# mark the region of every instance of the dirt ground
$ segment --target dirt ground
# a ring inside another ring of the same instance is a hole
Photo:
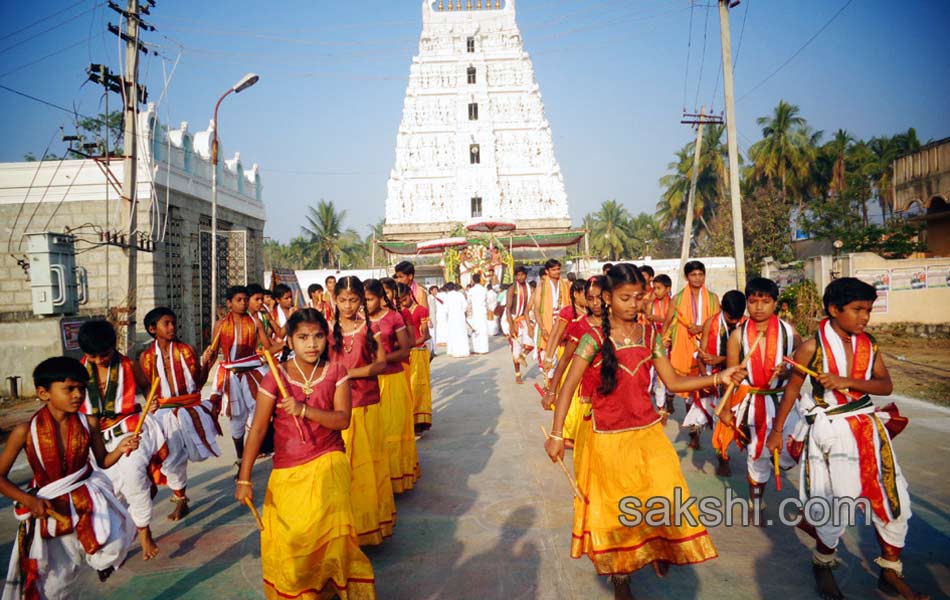
[[[893,380],[895,393],[932,402],[944,406],[950,406],[950,339],[931,338],[908,336],[897,336],[890,334],[874,334]]]

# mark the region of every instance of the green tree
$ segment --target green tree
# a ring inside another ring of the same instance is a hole
[[[347,214],[346,210],[337,210],[333,202],[321,199],[316,207],[310,206],[306,217],[307,224],[301,227],[301,232],[310,242],[316,255],[316,267],[321,268],[333,267],[338,265],[342,266],[342,260],[345,248],[353,243],[353,238],[358,239],[358,235],[353,229],[344,229],[344,222]]]
[[[108,115],[101,113],[96,117],[85,117],[76,123],[77,130],[87,138],[91,140],[101,140],[104,128],[109,136],[109,154],[121,154],[124,140],[124,116],[122,111],[111,111]],[[103,143],[102,152],[105,148]]]
[[[609,260],[617,260],[623,257],[632,247],[633,243],[628,231],[630,218],[628,211],[619,203],[615,200],[607,200],[602,203],[600,208],[593,216],[590,223],[591,227],[590,242],[592,252],[597,256],[605,257]]]
[[[801,206],[804,199],[801,186],[808,176],[812,161],[812,144],[821,133],[813,133],[808,129],[806,120],[801,116],[799,107],[781,100],[770,116],[759,117],[756,123],[762,127],[762,139],[749,147],[749,157],[752,163],[752,175],[778,190],[781,201],[787,203],[794,199]]]

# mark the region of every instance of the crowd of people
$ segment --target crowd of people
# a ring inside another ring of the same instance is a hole
[[[671,279],[646,265],[616,264],[589,278],[563,277],[558,260],[546,261],[537,282],[528,282],[528,269],[519,265],[510,284],[500,284],[500,269],[466,270],[465,283],[425,289],[417,283],[412,262],[396,264],[392,278],[330,277],[309,287],[307,306],[297,306],[289,286],[231,286],[208,345],[201,354],[178,338],[174,311],[155,307],[143,320],[152,342],[134,359],[119,352],[111,323],[86,320],[78,333],[83,360],[55,356],[37,364],[32,377],[43,408],[13,430],[0,457],[0,492],[14,500],[20,526],[3,597],[65,598],[84,564],[96,570],[104,582],[124,561],[137,533],[143,561],[160,553],[150,528],[157,485],[171,489],[171,521],[188,517],[188,464],[223,455],[216,437],[229,432],[235,454],[234,498],[255,510],[254,464],[269,457],[272,463],[260,518],[263,589],[267,598],[376,598],[374,570],[362,548],[383,544],[397,527],[396,497],[413,488],[422,474],[416,442],[433,426],[430,363],[437,354],[458,357],[488,353],[491,336],[507,336],[516,384],[524,384],[530,359],[541,372],[541,407],[554,413],[545,451],[556,462],[571,450],[576,489],[570,556],[589,556],[599,574],[610,576],[616,598],[632,598],[628,575],[648,565],[662,578],[672,566],[716,559],[718,551],[702,523],[641,520],[632,525],[617,519],[617,499],[689,497],[678,456],[663,428],[682,397],[690,447],[699,449],[703,432],[710,429],[721,475],[729,475],[731,445],[744,452],[750,506],[760,523],[768,481],[800,463],[802,498],[867,497],[881,550],[879,588],[911,598],[922,598],[903,579],[900,558],[911,513],[908,490],[890,442],[907,421],[893,411],[876,411],[868,395],[889,395],[892,385],[883,359],[866,328],[876,294],[874,288],[851,277],[836,280],[823,292],[826,315],[815,338],[805,340],[777,314],[778,288],[772,280],[756,278],[720,298],[705,286],[705,266],[697,260],[684,265],[685,287],[673,296]],[[822,598],[842,598],[832,573],[843,525],[815,520],[806,512],[799,526],[815,539],[814,576]],[[33,472],[32,488],[24,491],[7,478],[22,449]]]

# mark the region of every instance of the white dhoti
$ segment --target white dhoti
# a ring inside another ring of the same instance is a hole
[[[217,382],[212,396],[222,397],[222,413],[229,415],[231,438],[242,438],[250,428],[256,406],[256,393],[257,385],[267,373],[268,369],[262,365],[259,357],[255,355],[232,361],[219,363],[213,381]]]
[[[765,446],[765,442],[771,431],[776,412],[776,401],[771,396],[781,399],[779,394],[768,395],[751,392],[734,409],[736,415],[735,424],[747,423],[750,440],[747,446],[747,456],[748,478],[758,484],[768,483],[773,474],[774,468],[771,456]],[[783,440],[787,440],[797,430],[801,417],[797,403],[787,417],[783,431]],[[797,462],[790,454],[787,445],[783,443],[780,455],[780,466],[784,471],[793,468]]]
[[[136,527],[143,528],[150,524],[153,505],[151,494],[152,481],[149,469],[152,457],[160,451],[166,442],[160,426],[153,415],[143,415],[145,422],[141,430],[139,447],[128,455],[124,455],[111,467],[103,471],[111,481],[116,496],[127,504],[133,521]],[[114,450],[123,438],[132,432],[115,433],[114,430],[123,426],[119,424],[102,432],[107,452]]]
[[[515,333],[510,337],[513,360],[517,362],[528,355],[533,349],[534,343],[532,337],[530,336],[527,322],[525,318],[521,317],[514,322]]]
[[[96,570],[118,568],[124,561],[136,531],[130,515],[114,495],[111,481],[99,471],[83,469],[41,488],[37,493],[38,498],[53,499],[69,493],[83,486],[87,487],[92,501],[93,513],[92,522],[96,540],[102,546],[94,553],[88,555],[75,533],[52,538],[43,538],[36,526],[36,521],[28,514],[17,519],[31,521],[25,526],[34,528],[31,545],[27,551],[28,558],[37,561],[38,573],[38,590],[45,599],[56,600],[74,597],[72,586],[84,564]],[[13,546],[7,575],[2,594],[2,600],[19,600],[23,593],[20,577],[20,550],[18,540]],[[74,527],[78,520],[75,508],[71,503],[71,517]],[[55,521],[50,517],[47,530],[55,531]]]
[[[897,460],[888,431],[868,398],[825,409],[815,405],[811,395],[803,394],[801,400],[806,416],[804,447],[800,477],[800,498],[803,503],[815,498],[821,498],[828,509],[835,509],[835,500],[860,498],[869,500],[871,520],[878,534],[887,544],[900,548],[904,546],[909,519],[912,515],[908,486]],[[817,518],[806,510],[805,519],[814,526],[821,543],[830,548],[836,548],[848,522],[839,515]]]
[[[216,440],[217,426],[211,415],[211,404],[206,400],[195,406],[159,409],[154,415],[160,424],[167,443],[168,453],[162,464],[162,472],[166,477],[169,487],[173,490],[181,490],[187,486],[187,462],[201,462],[213,456],[221,456],[221,451]]]

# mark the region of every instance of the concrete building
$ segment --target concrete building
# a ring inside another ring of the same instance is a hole
[[[2,377],[17,375],[27,379],[37,361],[73,348],[68,339],[80,318],[103,316],[116,324],[121,341],[129,314],[127,249],[104,243],[107,232],[119,236],[119,241],[135,239],[153,251],[137,251],[136,312],[136,342],[149,340],[141,321],[147,311],[156,306],[170,306],[179,316],[179,337],[200,347],[210,331],[210,297],[211,129],[192,133],[185,122],[176,130],[159,124],[153,106],[139,115],[137,198],[137,236],[128,235],[129,202],[119,199],[124,165],[119,157],[0,164],[0,280],[0,364],[4,365]],[[262,199],[262,187],[257,165],[245,170],[238,153],[229,160],[221,160],[218,167],[218,260],[219,304],[223,304],[223,291],[227,285],[260,281],[263,274],[262,240],[266,215]],[[33,310],[26,234],[45,231],[71,235],[75,241],[75,264],[86,272],[85,300],[75,315],[37,316]]]
[[[515,222],[519,230],[540,233],[566,231],[570,226],[567,198],[560,168],[555,157],[551,129],[545,117],[539,88],[515,18],[515,0],[501,2],[426,0],[422,4],[422,27],[418,54],[412,59],[401,124],[397,135],[395,164],[388,180],[384,232],[388,240],[416,241],[444,237],[457,225],[476,218],[496,218]]]
[[[934,256],[950,256],[950,183],[950,137],[925,145],[915,152],[902,156],[894,161],[892,178],[893,186],[894,210],[899,212],[912,211],[921,212],[920,216],[914,218],[924,220],[927,251]]]

